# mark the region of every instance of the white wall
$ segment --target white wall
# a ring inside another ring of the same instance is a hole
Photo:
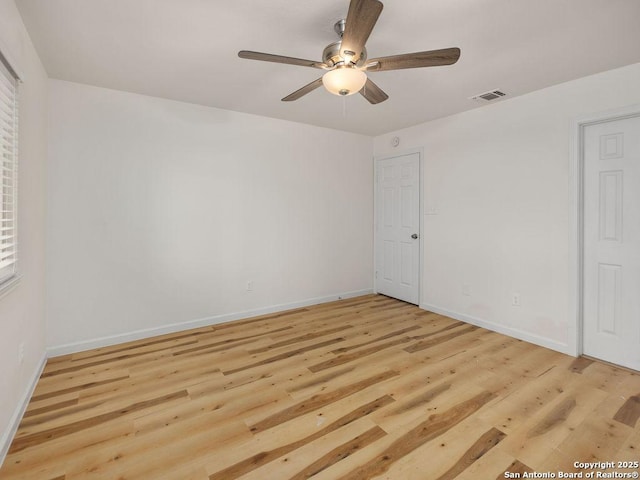
[[[0,464],[1,464],[32,386],[41,368],[45,353],[44,294],[45,182],[46,136],[46,97],[47,91],[46,74],[28,36],[13,0],[0,0],[0,48],[22,74],[24,81],[20,88],[19,191],[19,271],[21,278],[18,284],[0,296]],[[24,343],[24,362],[18,362],[18,347]]]
[[[425,214],[423,218],[425,251],[422,299],[424,308],[441,312],[570,353],[575,351],[575,318],[571,318],[569,271],[569,172],[572,120],[578,116],[640,102],[640,63],[563,84],[456,115],[377,137],[374,142],[374,154],[381,157],[403,148],[424,147]],[[393,136],[400,136],[402,146],[395,150],[389,142]],[[521,294],[521,307],[512,306],[513,293]],[[470,296],[462,295],[463,285],[469,285]]]
[[[372,290],[372,138],[337,131],[50,79],[49,204],[47,243],[48,311],[48,344],[55,354],[200,324],[194,321],[213,322]],[[247,281],[253,281],[253,291],[246,291]]]

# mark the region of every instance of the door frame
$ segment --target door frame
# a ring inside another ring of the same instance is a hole
[[[640,116],[640,104],[579,116],[571,120],[569,170],[569,274],[568,349],[568,353],[577,356],[583,355],[583,322],[584,318],[583,305],[584,257],[584,136],[585,128],[592,125],[631,118]]]
[[[374,156],[373,181],[374,196],[373,241],[373,277],[374,293],[378,293],[377,277],[376,273],[377,269],[376,261],[377,253],[377,225],[379,202],[377,190],[378,168],[378,162],[381,160],[386,160],[418,153],[419,163],[418,185],[419,189],[419,210],[418,214],[419,218],[419,246],[418,253],[419,259],[418,266],[419,270],[418,277],[418,305],[421,309],[423,298],[422,290],[423,280],[424,243],[423,240],[423,229],[424,225],[423,218],[424,192],[424,181],[423,177],[424,173],[424,150],[421,146],[416,148],[406,149],[381,155]]]

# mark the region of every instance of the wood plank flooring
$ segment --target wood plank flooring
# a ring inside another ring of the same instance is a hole
[[[423,310],[384,296],[370,295],[361,297],[49,359],[0,472],[1,479],[196,479],[211,480],[304,479],[325,480],[404,479],[454,480],[520,478],[527,472],[587,472],[574,467],[574,462],[640,461],[640,374],[585,358],[577,359]]]

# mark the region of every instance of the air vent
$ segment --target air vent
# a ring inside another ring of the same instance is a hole
[[[486,101],[490,101],[501,98],[507,94],[499,90],[492,90],[487,92],[470,97],[470,99],[480,102]]]

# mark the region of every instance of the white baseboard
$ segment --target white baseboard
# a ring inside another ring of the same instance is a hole
[[[324,303],[365,295],[373,293],[372,289],[361,290],[308,299],[291,303],[275,305],[251,310],[214,316],[183,322],[118,334],[55,346],[47,347],[48,358],[117,344],[190,329],[209,326],[222,323],[309,306]]]
[[[573,352],[569,345],[554,341],[547,338],[524,331],[492,322],[468,315],[448,310],[437,306],[426,304],[420,304],[420,308],[426,310],[474,325],[512,337],[572,356],[575,356],[575,352]]]
[[[7,427],[0,438],[0,466],[2,466],[10,447],[12,441],[16,433],[22,418],[44,368],[47,360],[47,355],[44,353],[35,370],[23,395],[15,409]]]

